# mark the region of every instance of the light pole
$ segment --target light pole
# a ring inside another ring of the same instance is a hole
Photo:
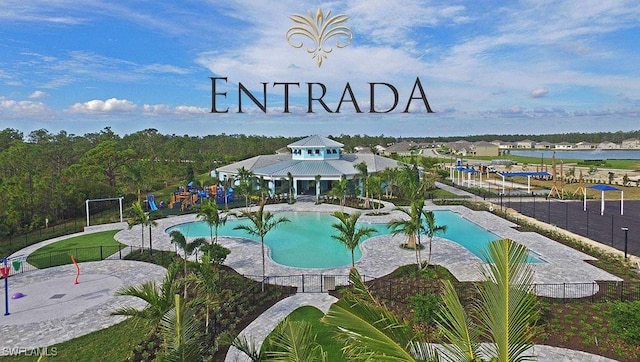
[[[627,255],[628,237],[628,227],[622,227],[621,230],[623,230],[625,234],[624,251],[624,258],[627,259]]]

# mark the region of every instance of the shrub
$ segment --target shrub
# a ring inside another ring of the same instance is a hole
[[[611,326],[614,331],[619,334],[622,339],[628,343],[636,345],[640,345],[640,301],[633,302],[617,302],[613,303],[609,312],[608,315],[611,321]]]
[[[409,300],[413,310],[414,310],[414,321],[420,323],[424,323],[431,324],[435,319],[438,311],[440,310],[441,298],[438,294],[426,294],[424,295],[414,295],[409,297]]]

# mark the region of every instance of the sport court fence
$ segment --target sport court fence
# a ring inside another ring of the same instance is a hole
[[[626,215],[620,215],[620,201],[605,201],[605,212],[601,216],[601,201],[588,201],[586,212],[582,201],[573,201],[561,200],[532,196],[517,196],[505,195],[499,198],[498,202],[501,207],[514,209],[524,215],[532,217],[538,220],[564,229],[574,233],[613,247],[619,250],[625,250],[625,237],[627,241],[628,254],[640,255],[640,234],[639,229],[634,230],[634,226],[638,223],[638,212],[631,213],[630,202],[626,202]],[[629,229],[625,236],[624,226]]]

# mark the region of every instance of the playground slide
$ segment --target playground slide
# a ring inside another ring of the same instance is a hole
[[[155,202],[155,196],[153,195],[148,195],[147,198],[148,204],[151,211],[157,211],[158,209]]]

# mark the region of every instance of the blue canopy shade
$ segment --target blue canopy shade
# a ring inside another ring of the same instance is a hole
[[[547,172],[505,172],[503,173],[499,173],[501,176],[506,177],[530,177],[528,176],[535,177],[547,177],[551,176],[551,174]]]
[[[609,185],[603,184],[598,184],[596,185],[590,186],[589,188],[601,191],[619,191],[619,189],[615,187]]]
[[[473,173],[480,172],[476,170],[476,169],[464,167],[463,166],[460,166],[456,167],[456,170],[469,173]]]

